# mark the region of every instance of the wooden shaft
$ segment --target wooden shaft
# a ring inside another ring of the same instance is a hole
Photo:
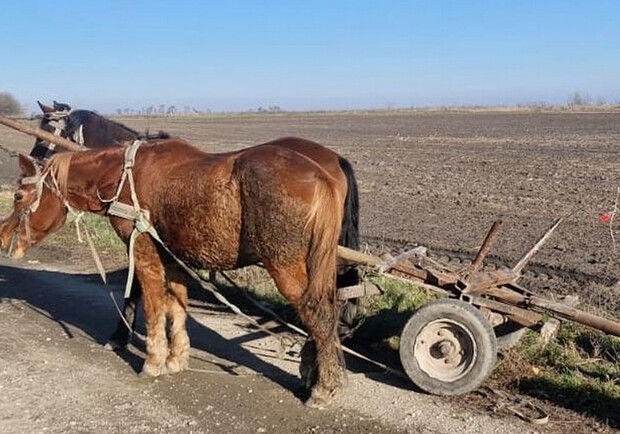
[[[67,151],[81,151],[80,146],[63,137],[57,136],[48,132],[38,128],[34,128],[11,119],[0,115],[0,123],[10,128],[55,144]]]
[[[378,257],[347,248],[342,246],[338,246],[337,254],[339,258],[349,262],[372,266],[376,266],[380,265],[384,262]]]
[[[532,248],[532,249],[525,254],[513,269],[514,274],[520,274],[523,269],[527,264],[533,255],[538,251],[564,219],[560,218],[554,224],[539,240]]]
[[[497,241],[499,234],[500,229],[503,222],[500,220],[494,222],[491,228],[486,236],[484,241],[482,245],[476,255],[475,259],[467,269],[465,273],[464,279],[466,280],[470,277],[475,273],[479,271],[482,265],[484,260],[494,245]]]
[[[620,322],[606,319],[574,308],[561,303],[554,302],[537,297],[532,297],[530,300],[530,305],[540,307],[546,309],[554,315],[563,318],[582,324],[615,336],[620,337]]]

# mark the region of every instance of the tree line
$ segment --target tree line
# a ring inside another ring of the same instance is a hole
[[[21,105],[13,95],[7,92],[0,92],[0,114],[5,115],[14,116],[23,115],[23,109]]]
[[[160,105],[152,105],[147,107],[143,107],[139,109],[131,108],[118,108],[114,111],[117,116],[152,116],[156,115],[161,116],[187,115],[196,114],[209,114],[213,112],[209,109],[203,110],[196,109],[194,106],[185,105],[181,107],[174,105],[158,104]],[[279,113],[284,111],[277,105],[271,105],[266,107],[260,106],[256,109],[252,108],[246,110],[247,112],[268,113]]]

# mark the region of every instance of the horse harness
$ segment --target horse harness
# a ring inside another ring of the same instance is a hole
[[[62,111],[49,112],[44,115],[49,122],[46,124],[54,128],[53,134],[60,137],[64,131],[65,132],[68,125],[67,120],[73,111],[74,110],[60,110]],[[83,131],[83,125],[79,125],[79,126],[70,138],[82,148],[83,148],[85,143]],[[46,146],[50,151],[54,151],[56,146],[54,143],[46,142]]]
[[[206,281],[193,269],[186,264],[167,247],[149,220],[150,215],[148,210],[141,208],[136,192],[133,171],[137,151],[144,141],[136,140],[125,149],[123,172],[116,193],[111,199],[98,198],[103,202],[111,202],[106,214],[134,221],[134,228],[130,236],[128,249],[129,263],[129,269],[124,295],[126,299],[130,297],[135,271],[135,262],[134,255],[135,241],[140,234],[147,233],[176,261],[181,268],[200,284],[202,288],[210,292],[216,299],[229,308],[235,313],[243,317],[259,329],[268,334],[276,337],[280,341],[283,354],[286,346],[290,347],[296,344],[284,343],[284,337],[270,330],[251,317],[244,313],[221,294],[214,285]],[[130,188],[131,205],[120,202],[118,199],[127,180]],[[298,332],[307,336],[303,330],[278,318],[283,323]]]

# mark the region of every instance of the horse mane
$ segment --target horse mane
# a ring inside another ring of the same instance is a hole
[[[50,157],[45,167],[44,172],[49,173],[53,181],[53,188],[56,188],[61,196],[66,197],[67,193],[68,177],[69,169],[73,155],[72,151],[64,153],[56,153]]]
[[[151,135],[148,130],[144,133],[140,133],[124,124],[101,115],[93,111],[79,109],[71,112],[68,117],[67,122],[66,132],[71,135],[78,130],[81,125],[85,125],[89,120],[95,124],[94,129],[100,137],[105,137],[108,142],[118,138],[118,134],[119,130],[126,135],[130,136],[134,139],[150,140],[155,139],[166,139],[171,137],[168,133],[161,131]]]
[[[105,117],[93,111],[79,109],[77,110],[73,110],[69,115],[67,122],[67,128],[69,132],[74,132],[81,125],[85,124],[88,119],[96,119],[97,124],[100,129],[107,131],[112,127],[115,127],[123,130],[127,133],[137,137],[139,132],[121,123]]]

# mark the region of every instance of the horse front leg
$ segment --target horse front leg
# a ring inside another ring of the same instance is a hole
[[[165,327],[166,323],[165,308],[165,271],[160,257],[151,239],[146,236],[140,236],[136,241],[134,255],[135,255],[136,273],[143,292],[143,304],[147,334],[146,341],[146,358],[142,370],[142,374],[152,376],[158,376],[166,373],[166,359],[168,355],[168,347]]]
[[[137,319],[137,307],[141,293],[141,289],[138,281],[134,280],[130,293],[130,297],[126,299],[121,313],[122,317],[118,322],[115,330],[104,347],[114,350],[127,347],[130,342],[133,332],[135,331]]]
[[[186,274],[176,266],[167,266],[166,273],[167,287],[168,291],[166,295],[166,316],[169,322],[169,340],[170,352],[166,361],[166,366],[168,373],[174,373],[182,371],[188,367],[189,361],[190,341],[186,329],[187,307],[187,295]]]

